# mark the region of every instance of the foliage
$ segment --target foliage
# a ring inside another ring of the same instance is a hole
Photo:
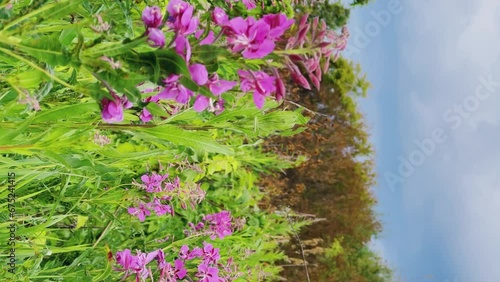
[[[303,164],[305,154],[318,145],[317,154],[310,156],[315,166],[325,168],[320,156],[331,151],[344,171],[327,172],[336,177],[356,169],[352,183],[363,198],[361,202],[372,201],[371,195],[360,193],[372,179],[366,168],[369,164],[339,158],[348,147],[351,158],[369,155],[370,149],[352,99],[347,95],[336,96],[327,106],[335,108],[335,122],[310,119],[314,140],[309,145],[274,153],[262,149],[265,138],[311,138],[311,130],[298,137],[310,120],[301,109],[286,110],[278,104],[286,97],[284,80],[289,72],[299,86],[310,88],[307,77],[317,89],[320,81],[343,92],[364,95],[369,84],[341,60],[333,64],[334,72],[324,73],[345,47],[349,33],[345,27],[340,35],[327,29],[323,22],[304,16],[297,22],[293,19],[300,6],[290,1],[247,0],[241,1],[114,1],[55,1],[5,0],[0,6],[0,174],[16,176],[0,179],[0,240],[16,243],[14,248],[2,247],[0,255],[0,276],[6,281],[115,281],[120,280],[217,281],[266,281],[277,279],[282,268],[278,263],[287,257],[278,244],[314,220],[301,218],[291,221],[289,211],[266,209],[262,202],[270,188],[258,184],[260,174],[271,175],[301,165],[295,171],[302,173],[311,162]],[[358,243],[367,241],[377,226],[367,206],[358,210],[355,220],[364,222],[366,226],[343,224],[347,240],[342,242],[343,253],[351,260],[351,250],[359,250]],[[347,182],[319,184],[319,193],[334,184],[338,194],[346,193]],[[333,128],[338,130],[327,148],[320,144],[323,135]],[[297,185],[310,186],[319,175],[313,173],[307,178],[297,177]],[[364,261],[357,266],[370,270],[375,265],[369,255],[361,254]],[[15,269],[8,263],[13,252],[16,257]],[[352,198],[352,206],[361,205],[359,199]],[[322,89],[321,99],[330,100]]]
[[[368,135],[363,119],[357,107],[356,98],[365,96],[370,85],[358,66],[344,59],[340,58],[323,77],[320,90],[309,91],[293,87],[289,107],[299,104],[309,110],[312,116],[307,129],[301,134],[288,138],[272,137],[266,143],[269,150],[283,154],[297,154],[307,156],[308,160],[299,166],[287,170],[278,182],[269,177],[262,181],[271,187],[271,202],[276,206],[289,205],[301,212],[326,218],[326,220],[303,231],[300,237],[304,240],[310,240],[318,237],[325,243],[321,244],[323,256],[319,254],[308,259],[309,263],[318,263],[318,268],[311,271],[311,279],[326,281],[389,281],[391,271],[382,263],[377,255],[366,249],[368,242],[379,233],[381,227],[373,210],[376,201],[370,190],[374,183],[373,160],[373,150],[368,139]],[[302,270],[291,270],[282,274],[292,281],[301,281],[304,277]],[[372,280],[380,275],[386,280]],[[290,249],[288,254],[293,257],[295,253]]]

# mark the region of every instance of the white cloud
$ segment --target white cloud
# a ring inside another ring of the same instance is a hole
[[[401,93],[418,93],[402,99],[400,106],[405,115],[402,126],[411,137],[405,141],[406,155],[417,148],[412,141],[416,138],[428,138],[434,128],[442,128],[447,132],[448,138],[406,182],[403,189],[407,212],[414,218],[428,216],[428,222],[423,226],[416,226],[411,229],[420,235],[407,239],[423,248],[426,243],[421,241],[421,234],[432,228],[434,232],[444,236],[442,251],[446,252],[453,264],[459,281],[500,281],[500,269],[496,264],[500,250],[500,226],[497,221],[500,210],[500,86],[490,98],[480,102],[477,110],[470,112],[468,118],[462,118],[463,124],[456,129],[451,128],[451,123],[442,120],[445,111],[463,103],[467,96],[474,95],[479,76],[486,77],[491,74],[495,81],[500,81],[500,2],[496,0],[467,1],[461,0],[426,1],[408,1],[399,32],[401,54],[401,71],[408,71],[403,75]]]

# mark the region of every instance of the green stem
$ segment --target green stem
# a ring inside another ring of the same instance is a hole
[[[30,144],[31,145],[20,145],[4,146],[0,146],[0,151],[12,150],[26,148],[35,148],[35,146]]]

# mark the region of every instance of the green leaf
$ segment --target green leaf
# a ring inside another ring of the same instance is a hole
[[[200,60],[205,64],[207,64],[215,60],[220,56],[226,57],[230,56],[228,50],[221,47],[216,46],[212,45],[201,45],[201,46],[194,48],[193,52],[192,53]]]
[[[179,74],[189,76],[188,68],[184,59],[172,50],[158,50],[150,52],[136,53],[130,52],[119,58],[123,61],[128,63],[128,69],[148,76],[150,81],[161,84],[163,79],[172,74]]]
[[[96,45],[91,48],[84,51],[84,55],[92,57],[98,57],[105,56],[112,57],[130,52],[134,48],[147,41],[145,37],[141,37],[131,41],[117,42],[104,42]]]
[[[187,131],[171,125],[162,125],[152,128],[140,128],[140,131],[147,134],[147,135],[179,145],[187,146],[196,150],[203,150],[207,152],[218,153],[226,155],[233,155],[234,153],[229,147],[220,144],[200,131]]]
[[[113,72],[104,71],[97,74],[99,78],[107,82],[112,88],[118,92],[126,95],[129,100],[133,103],[137,103],[141,98],[141,94],[137,87],[138,84],[145,81],[147,77],[136,74],[132,75],[121,70],[117,70]]]
[[[44,73],[38,70],[34,69],[28,71],[22,72],[8,77],[8,82],[17,86],[28,89],[38,87],[39,84],[43,81],[45,77]]]
[[[203,86],[200,86],[197,84],[191,79],[184,76],[182,77],[180,77],[179,82],[184,86],[190,90],[194,92],[196,92],[205,96],[213,99],[217,99],[218,98],[214,96],[207,87]]]
[[[59,37],[59,41],[62,45],[67,46],[68,46],[72,43],[73,39],[77,37],[78,33],[76,28],[63,29]]]
[[[90,113],[97,113],[99,110],[98,105],[94,102],[86,102],[88,103],[74,104],[55,107],[51,109],[40,112],[34,117],[33,121],[42,122],[53,121],[57,121],[65,119],[81,120],[82,116],[86,116]]]
[[[77,215],[77,221],[75,229],[76,230],[84,226],[88,220],[88,217],[87,216]]]
[[[42,36],[38,38],[28,38],[23,40],[21,44],[17,46],[21,50],[26,53],[41,61],[53,66],[63,66],[68,65],[71,61],[71,56],[59,41],[59,37],[55,34],[50,36]]]
[[[146,107],[146,108],[152,115],[160,117],[167,116],[169,116],[165,109],[156,103],[148,103],[148,104]]]

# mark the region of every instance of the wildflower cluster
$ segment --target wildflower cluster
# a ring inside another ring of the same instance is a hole
[[[241,229],[244,224],[241,219],[233,219],[230,212],[225,210],[218,213],[210,214],[203,217],[202,220],[203,221],[196,224],[190,223],[188,225],[190,229],[185,230],[185,234],[189,236],[194,235],[205,235],[209,236],[214,241],[217,237],[221,239],[232,234],[235,229]]]
[[[184,60],[188,70],[186,73],[169,73],[156,88],[157,94],[142,99],[142,105],[154,103],[163,108],[165,104],[175,103],[186,105],[192,103],[194,110],[200,112],[206,110],[219,114],[224,110],[225,102],[221,95],[233,89],[239,84],[239,90],[245,93],[252,93],[256,108],[262,108],[267,97],[273,96],[280,102],[286,95],[285,84],[280,76],[280,66],[286,67],[291,73],[293,80],[304,88],[310,89],[309,82],[302,73],[303,68],[312,82],[318,89],[322,74],[327,70],[331,55],[336,58],[339,52],[344,49],[348,34],[346,28],[341,35],[326,30],[326,24],[315,19],[309,24],[306,16],[302,18],[296,30],[297,34],[287,39],[282,38],[296,21],[281,13],[264,15],[259,20],[251,16],[244,18],[240,17],[230,18],[224,9],[216,6],[210,13],[214,26],[200,24],[199,12],[190,4],[180,0],[171,0],[167,6],[165,16],[159,6],[147,7],[142,11],[142,21],[145,27],[149,45],[155,48],[173,50]],[[197,46],[211,45],[229,50],[235,57],[235,61],[240,57],[247,59],[264,59],[276,50],[278,42],[284,42],[285,50],[263,63],[260,70],[247,69],[243,66],[237,71],[238,81],[225,79],[216,70],[208,71],[207,67],[194,56],[191,45],[196,42]],[[123,110],[132,107],[122,98],[113,93],[111,98],[104,98],[101,103],[103,119],[107,122],[118,122],[123,120]],[[154,115],[143,106],[139,116],[142,122],[150,122]],[[243,2],[249,10],[255,7],[255,2],[248,0]],[[105,58],[113,66],[120,65],[111,58]],[[272,64],[273,60],[283,61]],[[323,69],[319,66],[322,59]],[[295,51],[287,53],[287,49]]]
[[[298,65],[306,72],[313,85],[319,90],[322,77],[322,74],[327,72],[329,67],[331,56],[335,61],[341,53],[346,47],[349,34],[347,27],[342,27],[342,33],[338,34],[334,31],[328,30],[325,22],[322,18],[321,22],[318,17],[314,18],[312,23],[308,23],[308,15],[304,15],[300,20],[299,24],[295,31],[296,35],[289,37],[286,46],[286,50],[295,50],[299,48],[304,48],[312,51],[301,54],[296,54],[292,53],[285,57],[285,61],[288,68],[294,81],[301,86],[307,89],[311,89],[310,85]],[[321,61],[324,61],[321,67]]]
[[[214,248],[212,244],[204,242],[202,248],[196,246],[191,251],[188,245],[183,245],[172,262],[167,262],[165,254],[163,250],[159,249],[149,253],[143,253],[137,250],[137,255],[132,255],[130,250],[126,249],[115,253],[116,262],[121,266],[114,269],[125,273],[123,279],[135,273],[137,281],[149,278],[153,279],[154,276],[158,276],[159,281],[170,282],[180,281],[181,279],[188,278],[188,280],[193,281],[186,267],[187,264],[191,265],[198,271],[191,273],[196,277],[198,282],[231,282],[243,274],[238,271],[237,266],[233,263],[233,259],[229,258],[225,264],[220,263],[220,248]],[[156,259],[157,271],[153,271],[148,264]]]
[[[179,177],[175,177],[173,181],[168,181],[168,174],[161,175],[155,172],[149,174],[145,174],[141,176],[141,183],[133,181],[135,185],[150,194],[150,197],[146,197],[149,201],[138,201],[136,206],[127,208],[129,214],[137,217],[140,221],[144,221],[147,216],[150,216],[152,211],[156,212],[156,216],[161,216],[167,214],[174,216],[174,209],[172,205],[174,198],[181,202],[180,203],[182,208],[186,209],[188,204],[192,209],[204,199],[206,192],[197,185],[181,185]]]

